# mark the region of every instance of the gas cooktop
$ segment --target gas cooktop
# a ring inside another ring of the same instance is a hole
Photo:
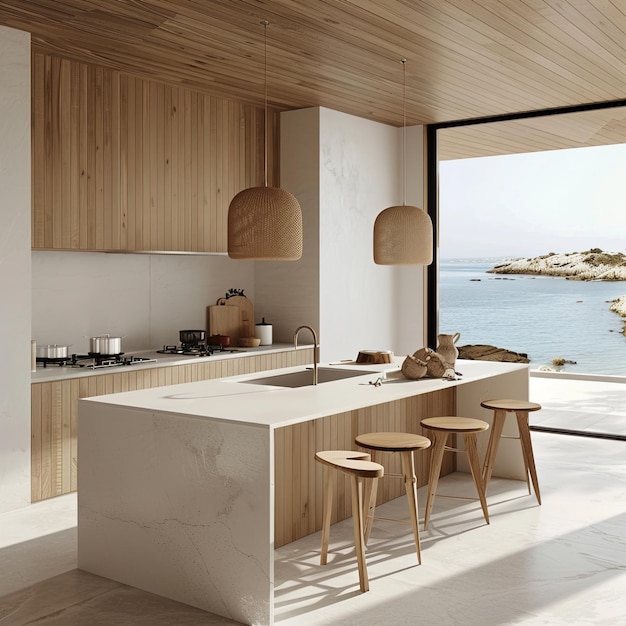
[[[220,345],[209,345],[201,344],[191,345],[182,344],[178,345],[165,345],[162,349],[155,351],[161,354],[182,355],[203,357],[221,353],[230,353],[241,352],[242,350],[234,348],[226,348]]]
[[[111,355],[105,355],[97,353],[89,353],[86,355],[81,355],[73,354],[70,356],[62,358],[52,358],[36,357],[37,365],[41,365],[45,368],[49,365],[55,365],[69,367],[82,367],[90,369],[135,365],[150,362],[156,362],[156,359],[134,356],[126,356],[122,353]]]

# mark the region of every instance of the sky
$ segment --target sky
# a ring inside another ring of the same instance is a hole
[[[440,204],[440,259],[507,257],[533,257],[551,252],[560,253],[576,252],[597,248],[610,252],[626,252],[626,144],[446,161],[440,163],[439,182]]]

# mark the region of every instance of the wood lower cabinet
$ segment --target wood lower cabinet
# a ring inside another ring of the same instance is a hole
[[[72,492],[77,490],[77,431],[78,399],[113,393],[212,379],[312,363],[313,349],[304,349],[227,359],[218,359],[196,363],[145,369],[124,368],[113,373],[31,384],[31,500],[34,502]]]
[[[322,519],[324,478],[322,465],[313,460],[316,450],[355,449],[354,439],[358,434],[382,431],[408,432],[422,434],[420,420],[427,417],[456,414],[456,388],[450,388],[325,417],[275,430],[275,548],[284,545],[321,529]],[[380,481],[377,498],[378,504],[406,495],[403,480],[390,474],[401,474],[400,455],[385,453],[380,460],[385,466],[385,477]],[[332,523],[351,517],[350,478],[341,472],[336,472]],[[415,452],[415,466],[419,488],[427,483],[431,449]],[[455,471],[456,461],[454,453],[445,452],[441,476]]]

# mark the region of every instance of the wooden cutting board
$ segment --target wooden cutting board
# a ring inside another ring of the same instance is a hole
[[[239,307],[219,304],[220,305],[213,305],[208,307],[208,336],[219,334],[231,337],[231,344],[236,346],[240,336],[241,320],[241,313]]]
[[[231,296],[231,297],[218,300],[218,303],[225,302],[225,306],[230,306],[237,307],[240,312],[239,337],[255,337],[255,323],[253,302],[245,296]]]

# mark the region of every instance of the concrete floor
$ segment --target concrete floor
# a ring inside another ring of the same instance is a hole
[[[626,437],[626,377],[571,377],[535,374],[530,377],[530,398],[542,404],[542,410],[529,414],[531,426],[563,429],[590,434],[613,435]]]

